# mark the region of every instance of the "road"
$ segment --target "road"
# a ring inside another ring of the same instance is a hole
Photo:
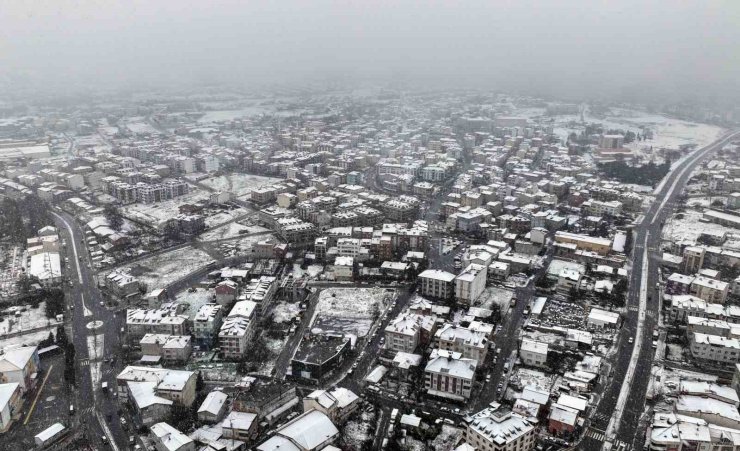
[[[76,414],[80,425],[95,446],[102,445],[104,434],[110,443],[110,447],[116,451],[120,449],[118,444],[125,443],[126,434],[122,429],[117,413],[118,407],[115,399],[102,393],[100,387],[101,381],[107,381],[112,387],[115,376],[115,368],[103,361],[106,357],[118,355],[118,339],[121,320],[102,305],[102,299],[98,290],[84,242],[84,232],[71,215],[60,211],[53,213],[57,227],[66,243],[65,253],[70,262],[66,265],[67,276],[71,284],[67,292],[68,300],[71,309],[72,339],[76,350],[77,374],[77,388]],[[112,421],[107,422],[108,415]]]
[[[590,417],[590,425],[577,448],[582,450],[609,449],[641,449],[644,438],[643,434],[638,434],[639,424],[644,418],[645,395],[649,381],[653,357],[652,334],[658,322],[659,302],[656,287],[659,272],[661,233],[663,223],[670,215],[692,172],[705,157],[740,136],[740,132],[735,131],[724,135],[715,142],[699,150],[674,168],[659,187],[643,221],[633,230],[634,246],[632,253],[633,264],[627,302],[628,308],[620,336],[615,345],[619,351],[612,364],[613,372],[605,381],[600,403]],[[634,339],[634,343],[629,343],[629,338]]]

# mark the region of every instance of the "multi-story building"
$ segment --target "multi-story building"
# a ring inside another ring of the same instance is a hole
[[[682,268],[684,273],[691,274],[699,272],[704,267],[704,259],[706,251],[703,247],[693,246],[688,246],[684,249],[682,261]]]
[[[487,352],[489,342],[484,333],[479,332],[448,323],[441,327],[435,334],[435,341],[439,349],[447,351],[460,353],[465,358],[472,359],[480,363],[484,362]]]
[[[454,279],[455,283],[455,299],[459,302],[466,304],[471,305],[478,299],[485,289],[487,278],[487,266],[471,263]]]
[[[721,365],[734,365],[740,361],[740,342],[738,339],[700,333],[692,333],[689,338],[689,347],[692,357],[698,360]]]
[[[622,213],[623,205],[621,201],[608,201],[588,200],[581,205],[581,208],[589,215],[598,216],[602,216],[606,215],[611,216],[617,216]]]
[[[461,354],[445,351],[435,351],[430,359],[425,368],[425,387],[429,395],[442,397],[458,401],[466,401],[470,396],[475,376],[475,372],[478,362],[472,359],[462,358]]]
[[[160,397],[164,398],[185,406],[191,406],[195,399],[196,389],[197,372],[191,371],[175,370],[163,368],[128,366],[116,377],[117,391],[119,400],[125,402],[129,400],[129,383],[148,382],[154,383],[153,389],[155,394]]]
[[[582,235],[568,232],[558,231],[555,235],[555,241],[558,243],[569,243],[576,244],[577,248],[584,250],[595,252],[600,255],[607,255],[610,253],[612,246],[612,242],[610,239],[595,237],[591,237],[587,235]]]
[[[428,269],[419,274],[418,278],[420,290],[420,293],[424,296],[442,299],[449,299],[453,297],[455,290],[455,275],[445,271],[432,269]]]
[[[690,294],[699,298],[706,300],[706,302],[723,304],[726,300],[729,290],[729,284],[719,280],[713,279],[699,275],[694,278],[691,284],[690,290]]]
[[[223,306],[216,304],[207,304],[200,307],[193,320],[193,334],[195,338],[195,345],[205,349],[210,349],[214,344],[222,323],[223,311]]]
[[[489,407],[473,415],[465,430],[465,442],[477,450],[496,451],[529,451],[534,449],[536,444],[536,437],[535,428],[524,418],[507,410],[501,408],[497,409]]]
[[[526,338],[524,338],[521,343],[519,354],[520,358],[525,365],[539,367],[543,367],[547,366],[548,344],[538,341]]]
[[[226,359],[242,359],[248,350],[248,344],[254,333],[254,326],[253,321],[241,316],[228,316],[223,321],[218,335],[221,352]]]

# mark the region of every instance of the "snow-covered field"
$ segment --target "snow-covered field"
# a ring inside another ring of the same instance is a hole
[[[202,183],[216,190],[230,192],[239,197],[243,197],[255,189],[261,186],[268,185],[281,181],[282,179],[249,174],[237,173],[232,174],[223,175],[206,179],[202,181]]]
[[[270,352],[270,357],[261,363],[258,370],[254,374],[265,376],[270,376],[275,366],[277,360],[289,337],[288,335],[287,335],[280,339],[268,337],[263,335],[264,340],[267,348]]]
[[[236,246],[236,250],[238,254],[246,254],[251,253],[254,246],[257,243],[264,240],[268,240],[274,238],[272,234],[264,234],[266,235],[250,236],[246,236],[242,238],[237,240],[231,241],[228,243]]]
[[[312,333],[323,333],[335,331],[354,334],[358,337],[363,337],[367,335],[374,321],[387,307],[395,296],[395,291],[377,288],[331,288],[321,291],[315,313],[310,324]]]
[[[510,302],[514,295],[513,291],[509,289],[492,286],[485,289],[485,290],[475,303],[475,306],[486,309],[493,309],[493,305],[499,305],[502,316],[509,309]]]
[[[362,445],[366,442],[372,442],[374,435],[370,432],[375,419],[375,413],[363,412],[358,418],[350,420],[345,424],[342,437],[344,444],[349,450],[358,451],[365,449]]]
[[[258,225],[250,226],[243,225],[238,222],[232,222],[225,225],[212,229],[207,232],[200,235],[200,241],[212,241],[236,237],[245,234],[251,234],[269,230]]]
[[[664,225],[662,239],[669,242],[688,241],[695,242],[700,235],[705,232],[714,233],[726,233],[729,235],[736,235],[740,232],[736,229],[712,223],[699,221],[702,217],[702,213],[695,210],[689,210],[675,215]],[[678,217],[684,215],[679,219]]]
[[[245,208],[238,208],[226,211],[222,211],[215,214],[207,217],[205,220],[206,227],[210,228],[219,226],[235,219],[244,216],[250,212]]]
[[[163,287],[206,265],[212,258],[206,253],[200,250],[188,246],[183,248],[151,256],[143,260],[137,262],[133,265],[126,268],[136,277],[142,282],[146,283],[149,291]]]
[[[161,202],[148,204],[138,203],[128,205],[121,208],[123,215],[149,224],[155,227],[164,221],[178,215],[180,206],[187,203],[195,203],[195,202],[208,199],[209,194],[191,186],[189,194]]]
[[[57,323],[56,319],[47,319],[45,312],[45,302],[41,302],[36,309],[30,306],[20,307],[11,307],[5,310],[5,311],[11,314],[4,318],[0,324],[0,337],[5,334],[18,332],[23,330],[27,330],[45,326],[56,325]],[[16,311],[20,311],[20,316],[15,316]]]

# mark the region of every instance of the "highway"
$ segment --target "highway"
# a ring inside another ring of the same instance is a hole
[[[640,423],[649,420],[644,416],[645,396],[649,382],[653,357],[652,334],[658,324],[659,302],[656,286],[659,274],[661,234],[663,223],[670,215],[692,173],[705,157],[740,136],[740,132],[734,131],[724,135],[713,143],[699,150],[672,169],[656,190],[655,201],[651,203],[642,222],[637,225],[633,231],[632,269],[627,302],[628,309],[620,335],[616,344],[619,350],[615,360],[611,363],[612,373],[605,381],[600,403],[591,416],[584,437],[578,445],[578,449],[591,451],[597,449],[613,449],[624,450],[641,449],[644,441]],[[629,337],[634,338],[634,343],[629,343]]]

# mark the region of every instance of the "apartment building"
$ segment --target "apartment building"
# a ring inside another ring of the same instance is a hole
[[[487,280],[487,267],[479,264],[471,263],[454,279],[455,283],[455,299],[459,302],[469,305],[471,305],[478,299],[485,289]]]
[[[435,351],[430,359],[425,368],[425,387],[429,395],[442,397],[458,401],[465,401],[470,397],[475,375],[477,364],[476,360],[464,358],[458,353],[454,353],[446,351]]]
[[[700,361],[705,361],[713,364],[726,365],[733,365],[740,362],[740,339],[723,337],[722,336],[699,333],[692,333],[689,338],[689,347],[692,357]]]
[[[193,333],[195,340],[195,345],[207,350],[213,346],[221,326],[223,314],[223,306],[216,304],[207,304],[200,307],[193,320]]]
[[[694,278],[690,287],[690,294],[711,303],[716,303],[723,304],[726,300],[729,290],[729,283],[699,275]]]
[[[534,450],[536,443],[536,435],[535,428],[526,419],[503,408],[496,409],[489,407],[473,415],[465,430],[465,442],[475,449],[490,451],[525,451]]]
[[[241,316],[229,316],[223,320],[218,336],[220,349],[223,356],[227,359],[242,359],[248,350],[248,344],[254,334],[254,327],[253,322],[246,318]]]
[[[435,334],[435,341],[438,348],[446,351],[460,353],[462,357],[474,360],[480,363],[484,362],[487,353],[489,342],[484,333],[479,332],[448,323],[442,326]]]
[[[428,269],[418,275],[418,280],[421,294],[428,297],[442,299],[451,299],[455,293],[455,275],[445,271],[432,269]]]

